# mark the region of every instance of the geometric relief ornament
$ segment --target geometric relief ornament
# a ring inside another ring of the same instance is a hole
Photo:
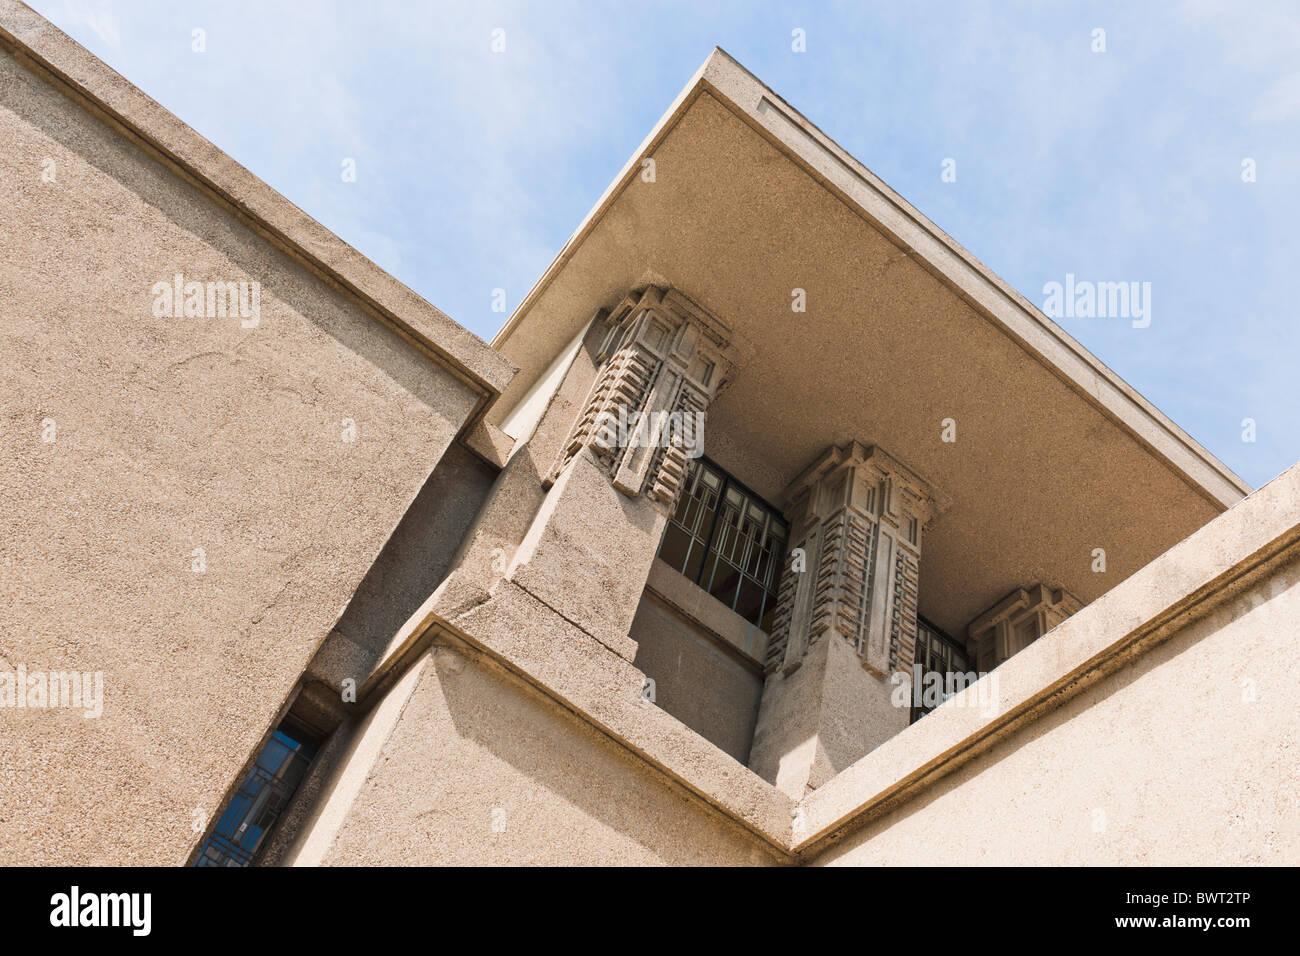
[[[992,670],[1082,608],[1082,603],[1069,592],[1061,588],[1052,588],[1039,583],[1027,588],[1017,588],[970,623],[967,629],[967,646],[979,672]]]
[[[673,509],[692,459],[703,453],[703,416],[731,370],[727,356],[731,331],[691,300],[677,291],[650,286],[639,294],[631,293],[604,320],[609,332],[595,358],[600,364],[595,381],[549,477],[553,481],[577,454],[587,449],[607,468],[614,487],[633,498],[641,492]]]
[[[788,675],[800,666],[808,650],[828,633],[851,644],[869,673],[881,679],[896,671],[910,672],[916,648],[921,533],[934,513],[934,495],[930,486],[880,447],[851,442],[841,447],[832,447],[790,485],[785,494],[791,553],[801,548],[804,571],[788,560],[778,591],[778,601],[765,662],[768,674],[778,670]]]

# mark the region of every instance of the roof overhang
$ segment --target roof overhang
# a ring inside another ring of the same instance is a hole
[[[923,546],[921,612],[954,634],[1013,588],[1040,583],[1065,588],[1087,603],[1243,497],[1251,488],[1044,315],[725,53],[715,49],[492,343],[521,370],[496,407],[498,419],[526,392],[599,307],[608,308],[649,277],[689,295],[730,327],[739,359],[730,384],[708,411],[707,454],[772,501],[828,446],[854,440],[883,447],[921,475],[946,501]],[[807,312],[791,311],[794,289],[805,290]],[[956,422],[956,442],[941,440],[945,419]],[[1105,550],[1106,572],[1095,572],[1097,548]],[[647,158],[655,160],[653,182],[641,175]]]

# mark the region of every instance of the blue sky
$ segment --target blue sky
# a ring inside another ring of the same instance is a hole
[[[1179,3],[654,3],[438,3],[143,0],[27,0],[32,6],[289,199],[464,325],[489,339],[506,317],[491,310],[493,289],[503,288],[512,311],[715,44],[724,48],[1029,299],[1042,305],[1044,284],[1065,279],[1151,282],[1151,325],[1136,330],[1127,319],[1061,319],[1065,329],[1256,487],[1300,458],[1296,227],[1300,220],[1300,4],[1222,0]],[[343,182],[341,163],[355,158],[356,182]],[[956,160],[956,182],[940,178],[946,158]],[[1244,159],[1255,160],[1256,182],[1242,182]],[[1242,441],[1245,418],[1256,422],[1256,442]],[[791,50],[795,28],[806,34],[806,52]],[[1096,28],[1105,30],[1105,53],[1092,52]],[[195,28],[205,30],[205,52],[192,50]],[[491,51],[496,29],[504,30],[505,52]]]

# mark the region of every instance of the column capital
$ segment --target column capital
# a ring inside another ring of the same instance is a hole
[[[1051,588],[1040,583],[1027,588],[1017,588],[971,622],[967,628],[968,647],[979,671],[991,670],[1082,608],[1082,603],[1064,588]]]
[[[587,449],[608,472],[614,487],[631,498],[643,494],[670,509],[674,507],[691,459],[703,454],[704,418],[708,406],[724,386],[733,366],[730,330],[697,303],[676,290],[652,285],[628,295],[604,320],[609,330],[595,357],[602,365],[550,478],[554,481],[574,457]]]
[[[910,670],[915,644],[918,581],[922,530],[936,513],[936,492],[923,478],[878,446],[853,441],[829,448],[789,484],[784,496],[786,516],[791,525],[791,547],[802,549],[809,573],[790,570],[783,576],[767,661],[769,672],[779,668],[788,674],[798,668],[809,647],[830,630],[854,646],[868,671],[880,678],[895,670]]]
[[[765,662],[767,672],[749,765],[797,799],[907,726],[911,709],[895,703],[890,675],[898,671],[910,675],[916,644],[921,531],[935,513],[936,492],[926,481],[879,446],[853,441],[827,449],[789,485],[784,497],[793,559],[782,575],[775,617]]]

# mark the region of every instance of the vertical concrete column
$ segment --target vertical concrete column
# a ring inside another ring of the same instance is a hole
[[[908,679],[915,651],[921,532],[933,513],[933,492],[925,482],[882,449],[853,442],[827,451],[792,483],[785,495],[792,553],[780,585],[777,610],[766,659],[767,675],[750,758],[750,767],[797,800],[908,725],[911,706],[896,706],[894,689]]]
[[[628,298],[610,314],[608,335],[597,356],[601,367],[550,476],[551,487],[509,570],[508,577],[563,616],[629,659],[636,649],[627,636],[669,513],[675,506],[692,457],[702,455],[705,412],[729,373],[729,330],[693,302],[676,291],[652,287]]]

